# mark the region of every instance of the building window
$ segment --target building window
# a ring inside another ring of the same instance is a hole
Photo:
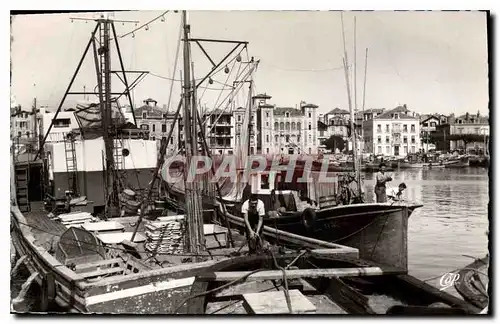
[[[382,152],[382,146],[378,146],[378,154],[381,154]]]
[[[289,143],[290,141],[290,136],[288,135],[286,135],[285,138],[286,143]]]
[[[18,131],[18,137],[21,137],[22,136],[22,132],[20,131]]]
[[[280,130],[282,130],[283,132],[284,128],[284,122],[280,122]]]
[[[415,146],[411,146],[411,153],[415,153],[416,151],[416,147]]]
[[[411,132],[414,133],[415,133],[415,126],[413,123],[411,126]]]
[[[149,130],[149,125],[145,124],[143,124],[139,127],[144,130]]]
[[[266,122],[266,127],[269,127],[269,122]]]
[[[270,143],[269,142],[269,135],[266,135],[266,142]]]
[[[407,125],[405,123],[403,126],[403,132],[407,133],[408,131]]]
[[[275,143],[278,143],[279,139],[279,136],[277,135],[275,135]]]
[[[26,133],[26,137],[30,138],[28,137],[30,137],[30,133],[28,130]]]
[[[269,118],[269,114],[270,113],[266,112],[266,118]]]
[[[62,128],[69,127],[70,125],[70,118],[60,118],[62,119],[58,119],[54,120],[53,125],[53,127],[58,128]],[[27,123],[25,122],[21,122],[21,127],[23,127],[23,124]]]
[[[269,154],[269,148],[266,148],[266,153]]]
[[[408,154],[408,147],[406,146],[404,146],[404,154]]]
[[[152,127],[152,131],[155,132],[155,124],[153,124]]]
[[[291,130],[294,131],[296,130],[296,126],[295,122],[292,122],[291,125]]]
[[[404,136],[403,138],[403,142],[405,145],[408,141],[407,136]]]
[[[382,131],[382,125],[381,124],[377,124],[377,133],[381,133]]]
[[[155,137],[153,135],[151,139],[154,141],[155,141]]]
[[[415,136],[411,136],[411,143],[414,144],[415,144]]]
[[[297,122],[297,129],[300,133],[301,129],[302,131],[301,127],[301,123],[299,122]]]
[[[285,116],[286,117],[288,118],[290,116],[288,111],[287,113],[286,111]]]
[[[381,136],[378,136],[377,141],[378,144],[381,144],[382,143],[382,139]]]
[[[309,130],[313,129],[310,127],[312,127],[310,123],[308,126],[308,130]]]
[[[288,131],[290,131],[290,122],[286,122],[285,126],[285,130]]]
[[[241,115],[238,115],[238,119],[237,117],[238,122],[241,122]]]
[[[399,115],[397,113],[395,114],[394,115],[394,119],[399,119]]]
[[[391,153],[390,146],[386,146],[386,154],[390,155],[389,154]]]
[[[278,128],[279,130],[279,126],[278,122],[275,122],[274,124],[274,128],[277,132]]]
[[[386,124],[386,133],[389,133],[390,131],[390,125],[388,124]]]
[[[431,122],[430,125],[432,127],[436,127],[437,123],[435,122]]]
[[[309,111],[308,116],[310,119],[312,116],[312,115]]]
[[[166,125],[164,124],[162,124],[162,132],[166,132]]]
[[[388,136],[386,136],[386,144],[389,144],[390,142],[390,137]]]
[[[322,130],[320,130],[320,137],[323,137],[324,135],[324,131]]]

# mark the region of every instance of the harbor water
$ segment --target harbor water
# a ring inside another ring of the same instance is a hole
[[[427,282],[439,288],[440,277],[444,274],[465,266],[473,261],[472,257],[482,257],[488,253],[488,238],[486,234],[488,226],[489,182],[488,169],[480,168],[464,168],[462,169],[411,169],[389,172],[394,175],[390,186],[396,187],[400,182],[405,182],[407,189],[404,195],[406,199],[421,202],[424,206],[416,210],[409,219],[408,245],[409,274],[424,280],[435,278]],[[25,303],[15,308],[19,311],[36,311],[35,304],[36,289],[27,296]],[[365,173],[364,178],[365,189],[368,200],[373,200],[374,173]],[[20,290],[23,273],[19,273],[11,282],[11,295],[13,299]],[[447,292],[458,295],[454,288],[448,288]]]

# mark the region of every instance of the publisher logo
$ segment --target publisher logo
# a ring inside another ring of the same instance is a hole
[[[456,282],[458,281],[460,277],[459,273],[445,273],[441,278],[439,283],[440,283],[441,288],[439,289],[442,291],[450,287]]]

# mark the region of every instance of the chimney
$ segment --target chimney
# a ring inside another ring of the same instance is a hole
[[[403,104],[403,108],[406,109],[407,109],[407,105],[405,104]]]
[[[465,116],[465,121],[468,122],[469,120],[469,113],[467,112]]]

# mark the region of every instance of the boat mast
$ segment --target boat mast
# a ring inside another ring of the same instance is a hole
[[[343,36],[344,52],[343,63],[347,88],[348,102],[350,114],[350,122],[351,134],[353,157],[353,162],[355,173],[355,179],[360,179],[359,167],[358,163],[356,146],[356,136],[354,120],[354,113],[352,105],[351,93],[350,89],[349,74],[348,70],[349,68],[348,57],[346,48],[345,35],[343,16],[343,14],[341,11],[342,34]],[[361,185],[359,180],[357,184],[358,186],[358,191],[361,192]]]
[[[364,78],[363,92],[362,111],[362,122],[361,132],[363,140],[364,143],[364,115],[365,107],[366,89],[367,69],[368,47],[365,50],[365,59]],[[365,142],[363,146],[365,147]]]
[[[198,153],[198,144],[196,126],[197,111],[194,102],[194,92],[196,88],[194,84],[191,84],[190,60],[190,26],[187,22],[187,15],[186,11],[182,11],[183,41],[183,61],[184,69],[183,84],[184,132],[186,157],[186,168],[184,171],[184,175],[186,199],[186,214],[187,222],[186,241],[189,252],[197,254],[204,248],[202,215],[201,210],[202,202],[196,181],[187,181],[191,168],[196,169],[196,166],[192,166],[192,157]]]

